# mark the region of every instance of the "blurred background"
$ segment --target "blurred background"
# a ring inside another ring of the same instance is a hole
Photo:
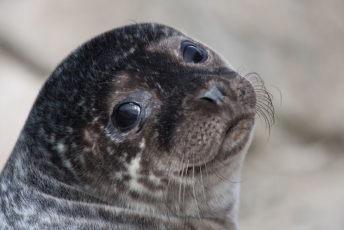
[[[317,0],[289,0],[279,1],[265,0],[219,1],[193,0],[185,1],[150,0],[95,1],[75,0],[46,1],[40,0],[23,1],[0,0],[0,168],[2,168],[13,147],[36,96],[43,83],[58,63],[79,45],[98,34],[116,27],[133,23],[154,21],[174,26],[217,50],[241,73],[257,72],[264,80],[268,89],[274,96],[275,111],[278,116],[277,126],[272,127],[270,134],[258,117],[255,136],[244,166],[242,180],[241,206],[239,216],[239,223],[242,230],[262,229],[267,230],[285,229],[310,230],[324,229],[339,230],[344,229],[344,58],[344,0],[321,1]]]

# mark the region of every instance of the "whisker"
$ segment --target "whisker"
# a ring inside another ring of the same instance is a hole
[[[207,204],[207,200],[206,197],[204,184],[202,172],[202,166],[200,166],[200,178],[202,187],[202,191],[203,193],[204,199],[206,202]],[[203,165],[205,165],[205,163],[203,160]]]
[[[180,184],[179,189],[178,204],[180,207],[181,197],[182,185],[182,181],[180,181],[179,186]],[[183,154],[183,158],[181,162],[182,164],[182,169],[181,174],[180,176],[183,181],[184,168],[184,164],[183,162],[184,156]]]
[[[186,192],[185,193],[186,189],[186,183],[182,184],[184,185],[183,188],[183,204],[185,202],[185,198]],[[185,175],[185,180],[187,180],[187,176],[186,178],[188,171],[187,169],[189,168],[189,162],[186,163],[185,172],[186,172]]]
[[[196,205],[199,218],[201,221],[201,218],[199,206],[198,201],[196,197],[195,186],[195,168],[193,165],[193,173],[192,177],[193,181],[192,186],[193,184],[193,193]]]
[[[260,119],[264,121],[266,130],[268,131],[268,139],[270,138],[271,128],[271,127],[275,125],[276,120],[276,116],[273,104],[273,95],[269,92],[268,92],[264,83],[264,81],[257,73],[253,72],[249,73],[244,76],[247,80],[249,80],[253,87],[255,91],[256,95],[256,108],[257,114]]]

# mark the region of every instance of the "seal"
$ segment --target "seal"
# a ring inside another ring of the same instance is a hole
[[[145,23],[126,26],[106,32],[84,44],[65,59],[50,76],[39,93],[17,142],[1,174],[0,181],[0,229],[237,229],[237,217],[240,183],[240,170],[251,139],[256,113],[260,111],[271,111],[270,100],[261,107],[257,95],[269,98],[269,94],[256,89],[247,78],[240,75],[219,55],[207,46],[168,26],[152,23]]]

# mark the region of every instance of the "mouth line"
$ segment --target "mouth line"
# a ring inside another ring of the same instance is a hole
[[[220,148],[220,150],[224,141],[228,136],[231,133],[236,130],[239,124],[240,123],[245,120],[255,119],[254,118],[254,116],[248,115],[244,116],[240,116],[234,119],[233,120],[229,125],[228,127],[229,127],[226,132],[223,138]]]
[[[224,136],[224,140],[227,136],[227,135],[236,129],[238,125],[241,120],[240,120],[236,122],[235,121],[233,125],[229,126],[229,127],[226,132]]]
[[[230,124],[228,129],[223,137],[221,144],[217,153],[219,152],[222,147],[224,142],[229,136],[231,134],[241,125],[239,124],[247,120],[251,120],[254,119],[255,115],[246,114],[248,115],[239,116],[233,120]]]
[[[234,119],[233,120],[228,126],[228,128],[224,134],[222,140],[220,145],[219,143],[219,146],[213,158],[207,162],[203,162],[202,164],[195,164],[182,169],[178,172],[180,173],[184,172],[183,174],[187,175],[194,170],[196,172],[201,171],[201,168],[213,161],[217,159],[216,158],[223,147],[225,140],[229,138],[229,134],[230,136],[239,126],[241,122],[247,120],[254,119],[254,116],[250,115],[245,115],[247,116],[240,116]]]

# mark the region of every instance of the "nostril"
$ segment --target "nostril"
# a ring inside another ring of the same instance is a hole
[[[200,96],[200,99],[208,100],[209,101],[217,104],[218,103],[223,100],[224,96],[221,92],[216,85],[213,85],[211,89]]]
[[[216,101],[211,98],[207,97],[201,97],[200,99],[207,101],[211,103],[216,103]]]

